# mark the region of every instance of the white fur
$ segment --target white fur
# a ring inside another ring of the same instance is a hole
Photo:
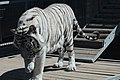
[[[73,49],[73,19],[75,19],[74,13],[73,13],[72,9],[68,6],[64,4],[54,4],[50,6],[43,10],[39,8],[36,8],[36,7],[26,11],[20,18],[19,21],[24,21],[20,25],[18,21],[18,26],[17,30],[18,32],[21,28],[22,29],[26,27],[24,26],[29,27],[21,31],[25,31],[30,33],[25,33],[28,35],[32,37],[34,37],[35,40],[32,41],[38,41],[36,43],[38,42],[39,47],[34,46],[36,47],[34,48],[33,46],[32,51],[29,45],[34,45],[34,42],[32,43],[31,44],[28,40],[29,44],[26,43],[28,42],[24,42],[28,48],[24,48],[24,46],[19,46],[20,44],[21,43],[17,44],[19,41],[18,42],[17,38],[14,38],[15,45],[23,51],[24,51],[23,55],[22,55],[25,61],[25,63],[27,71],[31,72],[33,69],[33,75],[31,79],[32,80],[42,80],[44,66],[46,55],[46,53],[51,53],[55,51],[58,51],[59,55],[58,61],[54,64],[54,67],[62,67],[63,65],[64,53],[68,53],[69,59],[68,65],[67,68],[68,71],[72,71],[76,70],[75,61],[75,55]],[[29,32],[31,24],[32,25],[34,25],[36,29],[36,33],[35,33]],[[33,20],[26,21],[26,19],[28,19],[32,17],[33,16],[35,16],[35,18],[33,18]],[[28,57],[31,56],[32,55],[31,59],[30,61]],[[35,53],[33,55],[33,52],[37,52]],[[61,10],[57,9],[60,8]],[[25,38],[26,40],[28,39],[26,38]],[[77,24],[76,21],[75,23]],[[21,44],[23,44],[22,42]],[[69,11],[66,11],[67,10]],[[67,33],[64,33],[65,32]]]

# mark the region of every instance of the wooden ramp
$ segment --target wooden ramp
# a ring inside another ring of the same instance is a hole
[[[112,42],[113,42],[116,37],[117,39],[117,37],[120,32],[120,23],[119,25],[120,19],[120,4],[119,6],[120,0],[107,0],[109,1],[105,4],[102,4],[100,8],[96,14],[94,16],[89,19],[87,23],[83,29],[83,31],[90,35],[94,31],[99,31],[100,33],[100,39],[99,39],[95,41],[90,41],[82,38],[78,36],[76,39],[74,39],[75,48],[74,49],[76,53],[76,59],[80,60],[78,61],[94,62],[98,59],[101,54],[106,50],[111,43]]]
[[[120,32],[120,25],[114,26],[116,25],[103,25],[105,26],[98,24],[88,24],[90,25],[86,25],[83,29],[83,31],[89,35],[92,35],[92,32],[95,31],[99,31],[100,33],[100,38],[97,40],[93,41],[87,40],[79,36],[77,36],[74,40],[74,44],[75,48],[74,48],[76,55],[76,59],[80,61],[91,62],[95,62],[104,51],[110,44],[113,40],[114,42],[114,38],[116,38]]]

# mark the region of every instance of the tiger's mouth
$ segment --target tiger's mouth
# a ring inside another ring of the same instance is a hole
[[[17,36],[17,39],[15,41],[15,45],[20,49],[30,52],[35,52],[39,50],[40,49],[40,45],[38,41],[33,37],[31,36],[26,35],[24,36]]]

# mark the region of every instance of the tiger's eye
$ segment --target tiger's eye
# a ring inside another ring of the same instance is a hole
[[[19,24],[22,24],[23,22],[24,21],[19,21]]]
[[[31,37],[30,40],[31,41],[32,41]]]
[[[31,25],[30,28],[30,32],[35,33],[36,33],[36,27],[33,25]]]

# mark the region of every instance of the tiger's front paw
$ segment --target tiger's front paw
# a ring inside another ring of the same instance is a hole
[[[76,66],[72,64],[69,64],[66,69],[66,71],[76,71]]]
[[[54,68],[59,68],[63,67],[63,62],[58,62],[53,65]]]

